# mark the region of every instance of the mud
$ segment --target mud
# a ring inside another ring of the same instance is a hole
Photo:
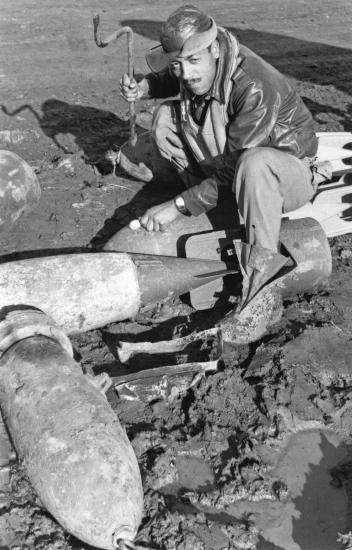
[[[352,274],[351,234],[329,240],[333,256],[333,273],[329,289],[315,296],[303,295],[285,303],[284,316],[264,339],[252,345],[226,348],[220,371],[199,377],[189,390],[181,394],[170,392],[164,400],[119,400],[112,387],[108,393],[110,403],[126,428],[143,473],[145,511],[136,547],[160,550],[241,550],[335,550],[352,548],[352,371],[351,354],[352,304],[350,279]],[[43,190],[39,207],[0,235],[3,259],[57,251],[100,248],[111,235],[150,206],[174,196],[175,189],[161,178],[147,185],[129,178],[119,167],[115,173],[105,154],[114,145],[121,145],[129,138],[128,107],[118,95],[118,78],[128,68],[125,41],[100,51],[93,42],[92,14],[98,7],[90,0],[77,7],[67,2],[53,3],[38,0],[3,2],[1,13],[1,80],[3,84],[0,145],[24,157],[35,170]],[[236,32],[240,39],[293,79],[314,116],[316,131],[352,131],[350,2],[342,0],[303,1],[275,0],[264,4],[258,0],[203,2],[197,4],[208,10],[219,23]],[[224,307],[197,313],[183,300],[171,300],[142,311],[135,319],[71,338],[84,371],[115,376],[140,370],[141,364],[121,365],[116,350],[118,339],[134,341],[170,339],[212,327],[226,314]],[[28,483],[23,466],[14,462],[11,473],[11,491],[0,503],[0,548],[22,549],[89,550],[79,541],[71,537],[46,513]],[[137,70],[145,71],[144,50],[157,42],[161,21],[170,10],[163,0],[105,1],[100,5],[103,33],[113,32],[120,25],[131,25],[135,35],[135,63]],[[154,102],[148,101],[138,104],[137,133],[150,129]]]

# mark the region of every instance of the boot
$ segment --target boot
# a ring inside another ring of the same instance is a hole
[[[233,344],[246,344],[256,341],[262,337],[270,326],[280,320],[283,310],[283,302],[280,287],[280,278],[276,277],[284,265],[292,265],[292,259],[270,250],[240,242],[236,242],[235,247],[243,277],[241,302],[235,310],[226,315],[220,324],[224,341]]]

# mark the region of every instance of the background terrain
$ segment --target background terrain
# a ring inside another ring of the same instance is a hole
[[[127,430],[141,466],[145,492],[145,516],[138,539],[138,547],[157,549],[243,549],[332,550],[352,546],[352,483],[351,414],[352,378],[351,353],[352,301],[351,284],[352,266],[351,235],[330,240],[334,265],[330,290],[316,297],[302,296],[287,304],[283,321],[262,342],[230,351],[224,358],[224,371],[208,377],[182,396],[153,404],[119,402],[111,390],[109,399]],[[110,0],[78,2],[35,0],[1,0],[0,75],[1,89],[0,148],[15,151],[33,166],[43,189],[39,208],[0,235],[2,256],[15,257],[30,251],[99,247],[106,238],[149,207],[173,195],[172,188],[159,182],[144,186],[119,171],[116,177],[103,159],[111,144],[121,145],[128,137],[128,107],[119,94],[119,78],[127,68],[127,50],[124,38],[102,51],[93,42],[92,15],[100,12],[104,36],[127,24],[134,29],[135,71],[145,72],[144,51],[157,43],[161,22],[175,6],[164,0]],[[293,80],[313,115],[317,131],[352,131],[352,63],[351,2],[347,0],[203,0],[195,3],[210,13],[218,23],[237,34],[238,38]],[[83,367],[115,374],[120,368],[115,354],[117,337],[159,340],[213,326],[222,312],[196,313],[179,301],[142,313],[137,319],[72,338]],[[42,508],[32,493],[20,466],[14,467],[9,504],[0,512],[0,548],[60,549],[87,548],[64,532]],[[138,103],[138,132],[149,128],[154,102]]]

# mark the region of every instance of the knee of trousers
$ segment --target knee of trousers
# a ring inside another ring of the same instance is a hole
[[[233,188],[238,193],[244,184],[247,193],[256,192],[258,191],[258,181],[261,181],[261,189],[263,190],[266,181],[270,181],[272,178],[276,179],[274,175],[273,167],[275,160],[275,151],[269,148],[262,148],[258,147],[248,149],[241,155],[237,163],[235,173]]]
[[[271,148],[267,147],[258,147],[245,150],[240,157],[237,163],[236,170],[236,175],[239,174],[243,175],[250,174],[255,174],[267,169],[276,161],[275,151]]]

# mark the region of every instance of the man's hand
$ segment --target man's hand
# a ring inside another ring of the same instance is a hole
[[[172,120],[169,106],[165,105],[161,105],[155,114],[153,121],[152,132],[154,140],[162,157],[168,160],[172,158],[184,160],[187,158],[184,150],[182,141],[176,131],[176,127]]]
[[[131,78],[125,73],[120,81],[120,91],[122,96],[126,101],[131,102],[135,101],[141,98],[145,94],[147,85],[146,80],[143,78],[138,84],[135,78]]]
[[[166,202],[148,209],[140,219],[140,224],[148,231],[162,231],[166,229],[166,227],[180,215],[180,213],[177,209],[173,200],[171,200]]]

